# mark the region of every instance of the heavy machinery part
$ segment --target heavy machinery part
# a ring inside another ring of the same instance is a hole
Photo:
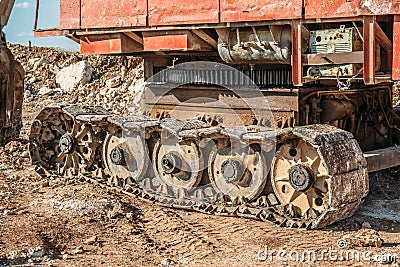
[[[82,125],[89,123],[97,136],[104,136],[117,126],[123,130],[138,129],[144,129],[146,144],[157,143],[162,133],[166,131],[168,136],[175,136],[179,141],[176,146],[180,143],[187,145],[185,158],[188,154],[195,155],[194,159],[202,161],[198,153],[188,153],[189,146],[191,150],[204,140],[216,140],[227,143],[233,139],[239,142],[249,142],[253,156],[252,166],[259,156],[257,145],[272,138],[277,139],[278,155],[280,150],[288,144],[296,144],[297,140],[303,140],[314,147],[324,164],[329,176],[327,180],[329,184],[323,211],[313,217],[308,214],[291,214],[287,208],[287,203],[281,203],[278,197],[271,188],[265,186],[259,195],[250,200],[245,197],[236,198],[216,192],[210,182],[203,178],[197,186],[194,182],[192,188],[183,188],[178,184],[164,182],[157,172],[151,177],[149,173],[138,181],[131,180],[127,183],[116,183],[107,178],[111,172],[104,168],[106,159],[99,158],[98,164],[92,164],[92,168],[80,168],[78,176],[84,180],[91,181],[104,185],[108,182],[108,187],[119,188],[122,192],[171,207],[195,210],[210,214],[234,215],[262,220],[274,223],[282,227],[301,228],[320,228],[351,215],[362,203],[368,191],[368,182],[365,160],[361,151],[353,137],[350,133],[328,125],[318,125],[289,128],[278,131],[266,131],[262,128],[253,128],[251,132],[241,135],[233,134],[236,128],[220,127],[213,127],[197,121],[182,122],[177,120],[157,121],[146,119],[141,120],[117,119],[113,116],[105,114],[92,116],[90,110],[83,108],[73,114],[69,111],[77,109],[73,106],[65,106],[61,108],[44,109],[37,117],[31,131],[30,140],[30,154],[36,165],[40,165],[47,170],[41,174],[59,174],[57,167],[54,163],[55,156],[54,149],[43,149],[47,147],[57,147],[62,136],[67,132],[63,127],[61,121],[76,122]],[[231,161],[224,165],[227,178],[236,178],[229,169],[233,166],[240,170],[238,162]],[[156,156],[149,159],[157,160],[157,164],[162,165],[163,161]],[[298,185],[298,190],[306,190],[300,181]],[[162,156],[167,155],[169,150],[162,152],[156,152]],[[103,139],[99,138],[99,145],[104,145]],[[165,168],[169,171],[175,172],[175,168]],[[172,127],[172,125],[187,125],[183,127]],[[169,167],[170,160],[164,162]],[[160,166],[159,170],[166,171]],[[199,162],[195,166],[202,166]],[[117,124],[116,121],[125,121]],[[293,181],[300,179],[294,177]],[[304,170],[300,168],[298,172]]]
[[[9,18],[10,15],[15,1],[13,0],[0,0],[0,31],[3,26],[7,25]]]
[[[330,176],[326,167],[326,163],[322,160],[315,147],[305,141],[301,140],[293,140],[281,146],[278,151],[271,172],[271,179],[274,191],[281,204],[286,205],[287,211],[293,216],[305,216],[316,217],[324,211],[327,205],[328,197],[328,185]]]
[[[218,51],[221,58],[226,62],[232,64],[290,64],[291,60],[292,35],[290,26],[271,26],[267,27],[256,27],[225,29],[216,29],[219,36]]]
[[[267,181],[268,167],[267,161],[263,152],[258,144],[248,145],[241,147],[241,144],[224,144],[224,142],[218,142],[216,150],[211,155],[209,159],[209,177],[216,191],[228,196],[232,199],[239,198],[245,198],[251,201],[257,198],[263,190]]]
[[[29,137],[29,150],[32,162],[39,167],[42,167],[44,170],[49,169],[55,170],[56,174],[69,177],[86,172],[92,167],[98,152],[99,138],[90,121],[76,120],[82,113],[87,112],[87,116],[93,116],[93,113],[77,109],[73,106],[69,110],[63,106],[53,106],[44,108],[32,123],[31,130]]]
[[[172,185],[176,188],[183,188],[188,189],[195,188],[200,183],[203,173],[203,162],[204,162],[201,151],[195,141],[189,140],[180,141],[172,137],[172,138],[167,137],[166,139],[156,141],[153,151],[153,159],[152,157],[153,166],[159,178],[165,183],[169,185]]]
[[[110,134],[108,132],[103,145],[103,158],[106,168],[110,173],[109,175],[121,178],[125,181],[127,179],[133,179],[134,181],[138,181],[142,179],[147,171],[149,162],[148,151],[145,140],[140,132],[136,131],[129,131],[129,134],[122,136],[123,135],[120,130],[118,133]]]
[[[10,50],[6,46],[5,39],[1,38],[0,42],[0,143],[3,144],[13,139],[18,138],[20,130],[22,126],[22,108],[24,84],[24,71],[20,63],[16,62]]]

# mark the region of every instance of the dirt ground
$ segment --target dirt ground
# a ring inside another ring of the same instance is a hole
[[[19,141],[10,143],[0,150],[0,266],[18,265],[27,266],[382,266],[399,266],[400,258],[400,221],[372,217],[361,211],[352,217],[321,230],[305,231],[282,229],[267,223],[240,218],[216,216],[166,208],[103,189],[93,184],[83,184],[77,181],[60,178],[43,179],[36,174],[27,154],[27,135],[31,121],[42,106],[54,102],[52,97],[34,99],[24,104],[24,127]],[[371,205],[377,201],[383,200],[389,203],[400,200],[400,174],[396,169],[379,173],[371,176],[371,191],[365,205]],[[379,236],[384,241],[381,247],[365,246],[362,243],[340,249],[343,235],[365,235]],[[393,211],[395,217],[400,214],[398,209]],[[382,209],[382,215],[388,213]]]

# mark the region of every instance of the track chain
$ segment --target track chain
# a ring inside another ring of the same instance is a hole
[[[88,182],[97,184],[104,188],[146,201],[159,204],[168,207],[198,211],[207,214],[244,217],[269,222],[280,227],[302,229],[309,229],[320,228],[352,215],[362,203],[368,192],[368,176],[366,166],[366,162],[356,141],[351,134],[331,126],[325,125],[317,125],[289,128],[279,131],[262,131],[244,133],[235,128],[211,127],[200,121],[177,121],[173,120],[157,121],[142,117],[123,118],[114,116],[99,108],[78,108],[74,106],[59,106],[53,108],[58,111],[61,109],[70,116],[74,118],[77,123],[90,123],[94,128],[109,132],[110,128],[123,130],[142,129],[146,130],[146,135],[150,136],[152,131],[165,130],[179,138],[189,138],[196,139],[205,137],[236,138],[245,141],[267,141],[274,137],[277,141],[277,147],[288,140],[301,138],[317,148],[318,153],[325,161],[330,174],[329,183],[329,205],[325,211],[316,218],[297,218],[290,215],[280,203],[273,192],[264,193],[253,201],[249,202],[245,198],[231,199],[227,196],[216,193],[212,185],[190,190],[176,190],[171,186],[161,182],[160,179],[145,177],[137,182],[131,179],[121,179],[112,175],[100,163],[72,178],[82,182]],[[41,165],[37,159],[31,158],[37,166],[37,172],[42,175],[55,175],[57,171]],[[31,144],[35,143],[37,130],[31,132],[30,140]],[[207,201],[202,201],[204,195],[215,196]],[[51,112],[51,108],[47,108],[44,112]]]

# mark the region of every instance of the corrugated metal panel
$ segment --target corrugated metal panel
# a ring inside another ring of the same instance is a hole
[[[221,0],[221,21],[224,22],[256,21],[265,20],[290,19],[295,18],[300,18],[302,14],[302,0],[281,1],[275,0],[252,0],[254,1],[246,0]]]
[[[80,27],[81,11],[80,0],[61,0],[60,3],[60,28],[63,29],[79,29]]]
[[[219,0],[175,0],[171,1],[159,0],[148,0],[149,11],[149,25],[152,26],[171,25],[190,24],[219,23]]]
[[[101,28],[118,27],[141,26],[146,26],[147,12],[147,0],[121,0],[117,1],[105,0],[81,0],[82,10],[82,28]]]
[[[321,0],[317,1],[313,0],[305,0],[305,12],[306,18],[324,18],[331,17],[329,18],[340,17],[351,17],[361,15],[375,15],[400,14],[400,0]]]

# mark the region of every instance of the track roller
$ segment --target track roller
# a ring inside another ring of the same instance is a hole
[[[263,152],[258,144],[254,144],[247,146],[240,147],[240,145],[234,147],[230,144],[226,145],[219,141],[216,151],[211,153],[209,161],[209,177],[216,191],[230,197],[231,199],[244,198],[251,201],[258,197],[263,190],[267,180],[266,175],[268,170],[266,170],[267,164]]]
[[[153,165],[155,172],[162,182],[167,184],[176,188],[181,188],[190,189],[196,187],[201,181],[203,174],[203,157],[201,151],[195,141],[190,140],[176,141],[169,139],[164,140],[158,140],[155,144],[153,152]]]

